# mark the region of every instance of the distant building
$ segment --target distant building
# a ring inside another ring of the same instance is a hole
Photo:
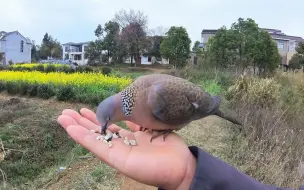
[[[17,31],[8,32],[0,31],[0,64],[8,65],[11,60],[14,63],[30,63],[31,61],[31,52],[32,44],[30,40],[30,39],[25,37]]]
[[[276,29],[260,28],[268,32],[277,43],[279,51],[279,52],[282,58],[282,62],[281,65],[284,66],[288,65],[291,58],[296,52],[295,49],[299,42],[304,42],[304,40],[302,37],[286,35],[280,30]],[[206,44],[210,37],[214,36],[217,31],[217,29],[204,29],[201,34],[201,46],[202,48]]]
[[[90,42],[86,42],[76,43],[70,42],[68,43],[62,44],[63,54],[63,59],[66,60],[72,60],[70,61],[75,62],[79,65],[85,65],[88,63],[88,59],[85,59],[85,52],[88,47],[88,46]]]

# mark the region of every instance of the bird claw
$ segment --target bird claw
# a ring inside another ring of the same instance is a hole
[[[171,133],[174,131],[171,129],[167,130],[151,130],[154,132],[155,131],[159,133],[155,135],[152,135],[151,139],[150,140],[151,144],[152,142],[152,140],[162,135],[163,135],[163,139],[165,142],[166,137]]]

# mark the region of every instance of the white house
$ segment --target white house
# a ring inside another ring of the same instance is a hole
[[[86,65],[88,61],[88,59],[85,59],[85,52],[88,47],[88,46],[90,42],[86,42],[76,43],[70,42],[68,43],[62,44],[63,54],[63,59],[66,60],[72,60],[70,61],[75,62],[79,65]]]
[[[0,31],[0,64],[3,64],[8,65],[10,60],[14,63],[18,63],[31,62],[31,52],[32,44],[29,38],[24,37],[24,36],[17,31],[9,32]]]

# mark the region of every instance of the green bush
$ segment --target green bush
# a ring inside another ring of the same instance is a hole
[[[45,72],[49,73],[50,72],[56,72],[56,70],[57,70],[55,66],[50,64],[51,65],[47,65],[45,69]]]
[[[6,81],[6,88],[8,93],[11,94],[17,94],[19,91],[19,82],[12,81],[8,81],[7,83]]]
[[[59,88],[56,94],[56,96],[59,101],[63,101],[72,100],[75,98],[75,94],[74,90],[72,86],[63,86]]]
[[[93,72],[93,68],[89,66],[84,66],[84,71],[87,72]]]
[[[2,70],[6,70],[8,68],[6,66],[2,65],[0,65],[0,72]]]
[[[77,101],[83,103],[90,104],[94,106],[96,106],[106,97],[106,93],[105,95],[104,91],[96,92],[85,92],[85,91],[81,93],[77,93],[76,98]]]
[[[112,72],[112,68],[110,67],[106,67],[108,66],[102,68],[102,72],[104,75],[108,75]]]
[[[28,93],[30,86],[30,84],[25,82],[21,82],[19,86],[19,93],[22,95],[26,95]]]
[[[45,71],[44,67],[41,63],[41,65],[34,66],[33,69],[34,70],[38,71],[43,72]]]
[[[0,92],[4,91],[6,88],[5,82],[1,81],[0,82]]]
[[[76,71],[71,68],[72,67],[66,66],[61,66],[63,67],[59,67],[57,70],[60,72],[68,73],[72,73]]]
[[[37,95],[39,98],[48,99],[52,97],[56,94],[55,91],[54,87],[52,85],[46,84],[42,84],[38,86],[37,91]]]
[[[32,97],[37,96],[38,86],[40,86],[36,83],[33,83],[32,85],[31,83],[28,89],[28,94]]]

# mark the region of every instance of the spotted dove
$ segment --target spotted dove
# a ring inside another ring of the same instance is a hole
[[[221,98],[218,96],[212,96],[206,92],[199,86],[185,79],[165,74],[151,74],[138,77],[134,82],[120,92],[103,100],[98,106],[96,113],[97,119],[102,127],[102,133],[106,134],[107,127],[112,124],[117,122],[126,120],[135,123],[143,128],[158,132],[158,134],[152,136],[151,141],[155,138],[161,135],[164,135],[164,140],[170,132],[181,129],[191,122],[212,115],[218,116],[238,125],[243,125],[235,119],[225,114],[219,109]]]

